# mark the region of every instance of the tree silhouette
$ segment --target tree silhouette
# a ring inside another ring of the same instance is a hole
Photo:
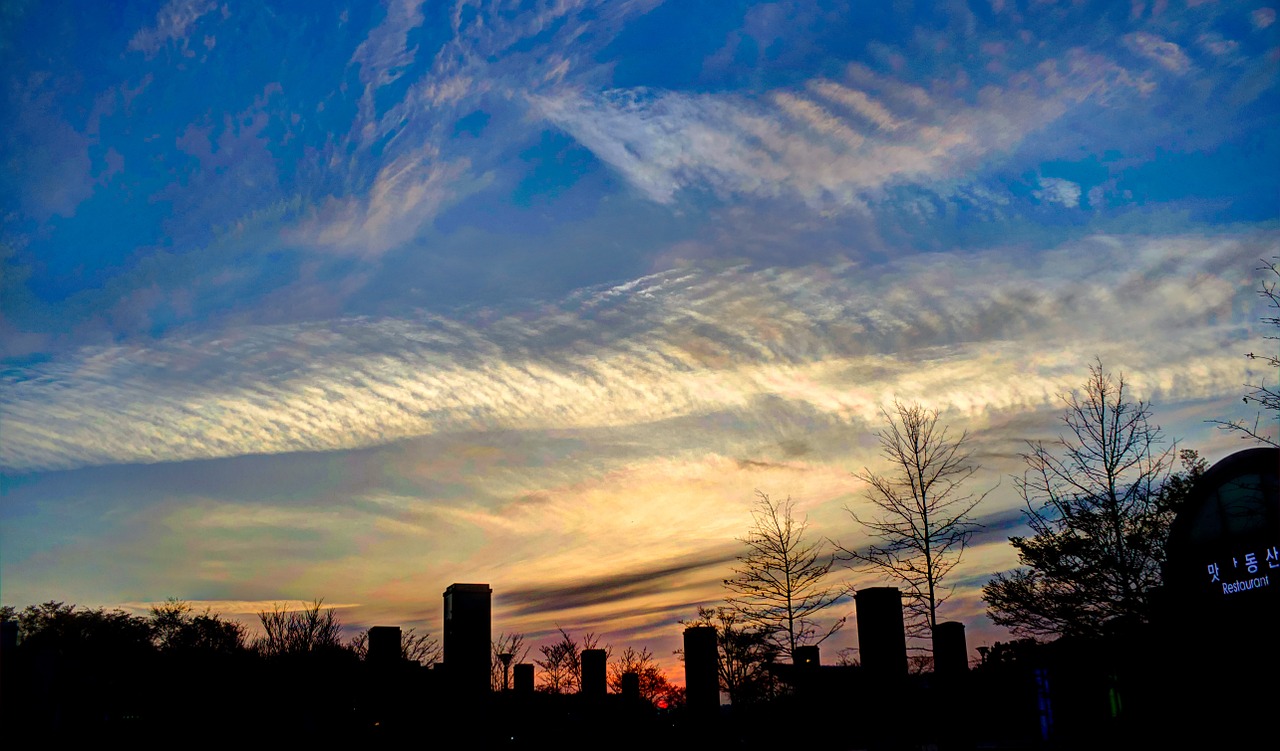
[[[639,691],[641,698],[657,706],[667,707],[682,703],[684,691],[670,683],[647,647],[637,650],[631,647],[626,647],[616,661],[610,663],[608,669],[608,687],[612,693],[622,693],[623,677],[630,672],[638,676]]]
[[[164,652],[197,652],[222,655],[238,653],[246,649],[246,628],[242,623],[223,619],[220,614],[212,613],[209,608],[197,614],[189,603],[171,598],[164,603],[151,606],[149,616],[156,645]]]
[[[401,649],[403,658],[411,662],[421,665],[428,666],[441,661],[442,657],[442,645],[437,639],[424,632],[420,634],[416,632],[416,628],[412,627],[406,631],[402,637]]]
[[[831,559],[822,553],[820,543],[805,541],[807,521],[794,519],[794,502],[789,498],[777,503],[758,490],[753,513],[754,526],[742,541],[748,550],[738,558],[733,577],[724,581],[724,585],[734,593],[725,600],[738,615],[735,619],[765,635],[790,657],[798,646],[820,643],[845,624],[843,617],[824,629],[814,617],[839,599],[840,589],[824,581],[831,568]]]
[[[342,641],[342,626],[334,608],[324,608],[321,599],[299,609],[290,609],[280,603],[259,614],[264,634],[254,642],[254,650],[263,661],[256,670],[264,686],[278,686],[287,690],[272,690],[269,698],[249,710],[257,713],[256,723],[297,729],[304,734],[340,733],[358,718],[351,710],[356,702],[360,661],[354,650]]]
[[[21,640],[16,651],[3,657],[7,677],[14,668],[19,669],[21,689],[14,692],[7,683],[0,711],[6,730],[24,725],[36,736],[51,730],[93,733],[127,716],[137,716],[148,703],[148,699],[157,689],[152,673],[158,656],[149,620],[118,609],[82,608],[50,600],[15,613]]]
[[[584,634],[580,643],[566,630],[558,628],[560,639],[549,645],[544,645],[538,648],[544,659],[534,661],[540,669],[538,690],[549,693],[566,694],[577,693],[581,687],[581,654],[583,650],[599,648],[599,639],[592,631]],[[611,654],[611,647],[604,645],[607,655]]]
[[[926,637],[936,625],[938,609],[952,593],[942,583],[959,562],[977,525],[970,515],[987,494],[963,493],[961,487],[979,468],[970,462],[966,432],[954,437],[939,421],[940,411],[895,401],[893,412],[880,409],[886,426],[876,433],[883,457],[892,467],[890,474],[880,475],[866,468],[855,476],[868,483],[867,500],[876,508],[871,516],[862,516],[846,508],[853,520],[867,530],[874,542],[864,550],[840,547],[843,557],[854,568],[894,581],[904,587],[904,608],[908,635]]]
[[[112,654],[150,652],[154,650],[152,626],[147,620],[118,609],[83,608],[54,601],[49,601],[38,605],[31,605],[16,613],[21,641],[26,649],[47,649],[78,659],[83,657],[108,656]]]
[[[274,657],[336,651],[344,649],[341,639],[341,625],[333,608],[321,609],[322,600],[316,600],[311,605],[298,610],[290,610],[278,603],[269,611],[260,611],[258,615],[265,633],[254,644],[256,650],[265,657]]]
[[[1062,418],[1066,431],[1054,444],[1030,443],[1023,457],[1028,469],[1016,484],[1027,506],[1026,517],[1033,536],[1010,538],[1023,568],[997,575],[982,588],[991,620],[1019,635],[1098,634],[1112,618],[1128,616],[1141,620],[1148,618],[1150,592],[1160,583],[1165,539],[1176,501],[1164,487],[1169,478],[1173,447],[1164,448],[1160,427],[1150,424],[1150,404],[1130,400],[1123,377],[1105,371],[1100,361],[1092,366],[1082,394],[1075,392],[1061,396],[1067,407]],[[1204,468],[1193,453],[1182,458],[1189,474]],[[1190,487],[1183,477],[1169,489]]]

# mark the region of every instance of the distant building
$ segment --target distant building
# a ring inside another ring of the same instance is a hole
[[[862,668],[870,676],[877,678],[897,678],[907,676],[907,662],[904,618],[900,591],[895,587],[874,587],[859,589],[855,596],[859,651]]]
[[[940,676],[960,675],[968,671],[968,655],[964,624],[957,621],[939,622],[932,631],[934,673]]]
[[[17,647],[19,632],[19,623],[15,620],[4,620],[0,625],[0,654],[10,652]]]
[[[1155,663],[1156,686],[1166,687],[1167,717],[1175,717],[1218,747],[1246,748],[1257,737],[1275,737],[1275,680],[1280,663],[1280,639],[1276,638],[1277,616],[1280,612],[1280,448],[1256,447],[1234,453],[1213,464],[1197,479],[1171,526],[1166,544],[1165,585],[1153,620],[1163,632],[1168,663]],[[1205,712],[1205,697],[1213,697],[1212,712]],[[1175,739],[1189,746],[1186,732]]]
[[[686,679],[686,702],[690,713],[701,716],[714,715],[719,709],[720,702],[719,693],[718,648],[716,630],[714,626],[693,626],[685,629],[683,634],[684,660]]]
[[[1280,607],[1280,448],[1260,447],[1237,452],[1212,465],[1196,482],[1170,529],[1166,545],[1165,581],[1178,603],[1177,614],[1185,613],[1197,620],[1197,631],[1215,630],[1226,641],[1240,631],[1274,626],[1274,615]]]
[[[368,632],[367,651],[366,659],[369,664],[381,666],[398,664],[402,656],[402,634],[399,626],[375,626],[370,628]]]
[[[457,690],[469,693],[481,693],[490,690],[491,662],[491,600],[492,590],[488,584],[454,583],[444,591],[443,661],[450,682]]]
[[[581,675],[580,694],[597,699],[605,697],[607,690],[607,652],[602,649],[589,649],[581,651]]]
[[[535,690],[535,666],[531,663],[520,663],[513,666],[514,689],[517,694],[532,694]]]
[[[638,673],[632,671],[628,671],[621,676],[621,691],[624,701],[628,703],[633,704],[640,700],[640,677]]]

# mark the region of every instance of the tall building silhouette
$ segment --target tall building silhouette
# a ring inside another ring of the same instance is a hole
[[[402,655],[402,634],[399,626],[374,626],[369,629],[367,639],[367,654],[366,659],[369,664],[382,666],[387,665],[394,666],[400,662]]]
[[[935,675],[961,675],[968,670],[968,655],[964,624],[956,621],[939,622],[932,631],[934,666]]]
[[[454,583],[444,591],[443,661],[450,681],[456,690],[469,693],[481,693],[489,690],[491,665],[491,598],[492,590],[488,584]]]
[[[878,678],[895,678],[907,675],[907,663],[904,619],[900,591],[895,587],[874,587],[859,589],[855,596],[859,651],[862,668],[871,676]]]
[[[719,709],[718,650],[716,630],[714,626],[693,626],[685,629],[683,634],[684,660],[686,680],[686,700],[689,711],[696,715],[703,716],[714,715]]]
[[[624,701],[631,704],[638,702],[640,698],[640,678],[639,674],[633,671],[628,671],[621,676],[621,691]]]
[[[604,697],[607,692],[607,651],[602,649],[588,649],[581,652],[581,678],[580,691],[582,695],[598,699]]]
[[[515,692],[522,694],[532,694],[535,690],[535,666],[531,663],[520,663],[513,666],[513,684]]]

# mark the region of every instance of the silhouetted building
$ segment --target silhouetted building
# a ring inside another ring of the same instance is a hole
[[[475,693],[489,691],[491,675],[491,589],[488,584],[466,584],[454,583],[444,591],[443,659],[449,680],[456,690]]]
[[[4,620],[0,625],[0,653],[10,652],[17,647],[18,641],[19,625],[16,620]]]
[[[714,626],[693,626],[685,629],[683,636],[685,672],[686,676],[686,702],[689,711],[696,715],[712,715],[718,712],[720,702],[718,676],[718,651],[716,630]]]
[[[607,652],[602,649],[588,649],[581,652],[581,668],[582,672],[580,690],[582,695],[594,698],[603,698],[607,692]]]
[[[636,703],[640,698],[640,675],[632,670],[623,674],[621,678],[621,690],[624,701],[628,703]]]
[[[519,663],[513,666],[513,681],[514,689],[517,693],[524,694],[532,694],[535,689],[534,665],[530,663]]]
[[[905,629],[900,590],[895,587],[872,587],[858,590],[855,597],[860,659],[863,670],[872,678],[893,678],[907,676]]]
[[[1197,481],[1171,526],[1166,545],[1167,563],[1164,577],[1178,605],[1179,614],[1185,611],[1199,621],[1194,627],[1197,631],[1216,630],[1221,638],[1229,639],[1241,629],[1252,628],[1280,611],[1280,448],[1254,448],[1237,452],[1212,465]]]
[[[377,626],[369,628],[367,647],[367,662],[371,665],[376,665],[380,666],[397,664],[401,657],[402,651],[402,638],[401,629],[397,626]]]
[[[935,675],[946,676],[961,674],[968,670],[968,655],[964,624],[956,621],[939,622],[932,631],[934,669]]]
[[[1178,661],[1153,664],[1161,711],[1183,720],[1174,740],[1181,744],[1196,745],[1197,737],[1209,739],[1215,748],[1246,748],[1254,737],[1274,737],[1275,691],[1253,688],[1273,685],[1280,663],[1280,640],[1274,637],[1280,606],[1280,448],[1258,447],[1235,452],[1210,466],[1194,483],[1169,530],[1163,579],[1168,590],[1154,600],[1158,608],[1152,621],[1158,626],[1166,654],[1178,653]],[[1127,693],[1130,708],[1135,697]]]

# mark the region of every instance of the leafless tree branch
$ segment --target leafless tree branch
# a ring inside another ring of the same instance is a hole
[[[961,487],[978,470],[967,448],[968,433],[952,436],[948,427],[939,423],[940,411],[894,401],[893,410],[880,409],[886,427],[877,432],[883,458],[892,466],[891,474],[881,475],[866,469],[854,475],[868,484],[866,497],[875,509],[868,515],[846,509],[855,522],[867,530],[874,542],[862,550],[839,546],[841,557],[853,568],[894,582],[903,588],[908,631],[913,636],[926,636],[937,622],[937,611],[951,595],[951,589],[942,584],[958,563],[978,524],[972,518],[972,512],[990,491],[977,494],[963,492]]]
[[[821,542],[809,542],[804,539],[808,521],[795,519],[793,501],[789,498],[780,502],[773,501],[765,493],[758,491],[753,513],[754,526],[742,541],[748,550],[740,556],[733,577],[723,582],[733,594],[725,599],[741,622],[762,632],[788,655],[793,655],[797,646],[820,643],[844,625],[843,617],[826,627],[820,626],[815,617],[839,599],[840,589],[825,582],[832,564],[832,558],[823,552]]]

